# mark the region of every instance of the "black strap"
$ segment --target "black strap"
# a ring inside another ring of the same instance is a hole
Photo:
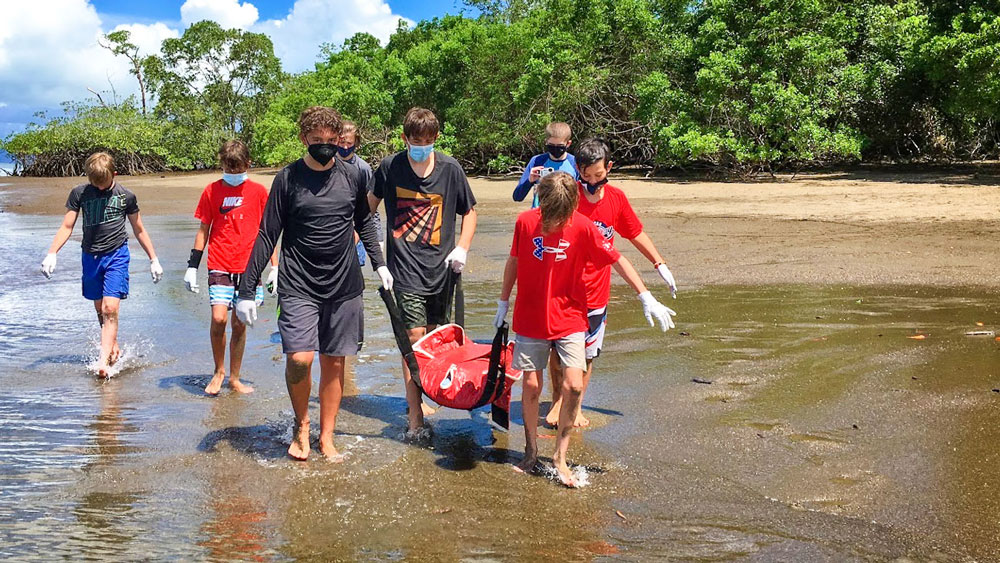
[[[456,273],[454,276],[455,295],[454,296],[455,301],[454,308],[454,322],[464,328],[465,321],[464,300],[464,293],[462,285],[461,273]]]
[[[492,344],[486,382],[482,394],[473,409],[481,407],[491,402],[498,396],[503,393],[506,376],[506,363],[503,358],[508,344],[508,326],[505,322],[497,331]]]
[[[379,292],[382,299],[386,306],[397,345],[410,371],[411,378],[422,392],[419,367],[414,354],[411,343],[395,300],[391,292],[383,287],[379,287]]]

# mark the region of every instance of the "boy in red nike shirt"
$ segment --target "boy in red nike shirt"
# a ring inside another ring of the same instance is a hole
[[[498,327],[504,323],[515,281],[519,289],[513,316],[513,329],[516,335],[512,368],[524,370],[522,403],[526,442],[524,458],[517,468],[524,472],[534,471],[537,464],[537,427],[542,375],[551,350],[556,352],[564,368],[560,422],[553,462],[562,483],[568,487],[578,486],[566,460],[573,415],[578,408],[582,390],[583,373],[586,368],[584,336],[587,328],[587,290],[581,275],[589,261],[599,267],[612,266],[639,295],[647,319],[655,317],[661,321],[669,315],[669,310],[653,298],[630,263],[605,241],[591,220],[576,212],[579,195],[576,180],[566,172],[555,172],[543,178],[537,188],[540,207],[523,213],[517,218],[510,254],[504,270],[502,290],[494,323]]]
[[[210,334],[215,366],[214,375],[204,390],[209,395],[218,395],[225,377],[226,324],[235,300],[240,277],[244,272],[257,236],[268,192],[264,186],[248,179],[250,160],[248,149],[241,141],[233,140],[223,144],[219,151],[220,162],[224,172],[221,179],[209,184],[204,190],[197,206],[194,216],[201,221],[184,278],[185,285],[190,292],[198,293],[197,272],[206,244],[209,250],[208,261],[209,300],[212,312]],[[239,381],[246,336],[246,327],[233,312],[230,348],[230,388],[241,393],[250,393],[254,388]],[[268,279],[269,289],[272,293],[277,274],[276,254],[271,257],[272,268]],[[263,302],[263,288],[259,286],[257,292],[258,305]]]
[[[608,145],[600,139],[587,139],[578,147],[576,157],[580,179],[578,212],[592,220],[604,239],[614,248],[616,234],[628,240],[652,263],[654,268],[676,297],[676,281],[645,230],[624,193],[619,189],[608,184],[607,177],[613,164]],[[588,387],[593,368],[593,362],[600,354],[605,334],[608,304],[610,299],[611,268],[590,264],[584,270],[583,277],[587,290],[587,309],[588,326],[586,336],[586,370],[583,377],[583,395]],[[554,426],[560,422],[562,372],[557,358],[553,354],[550,360],[553,402],[546,419],[547,424]],[[590,424],[578,405],[573,421],[573,427],[584,427]],[[675,326],[669,316],[661,327],[665,331]]]

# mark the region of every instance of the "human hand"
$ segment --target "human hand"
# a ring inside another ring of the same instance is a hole
[[[446,265],[451,267],[454,272],[459,274],[463,271],[467,258],[467,251],[463,248],[457,245],[452,252],[447,256],[445,261]]]
[[[199,293],[200,289],[197,282],[197,268],[187,268],[183,280],[188,290],[193,293]]]
[[[271,296],[275,295],[277,290],[278,270],[278,266],[272,266],[267,277],[265,285],[267,291]]]
[[[541,177],[541,171],[546,167],[542,166],[536,166],[530,169],[529,176],[529,182],[534,183],[538,182]]]
[[[509,300],[497,300],[497,311],[494,320],[494,327],[498,328],[502,327],[505,321],[507,313],[509,309]]]
[[[654,319],[659,321],[662,331],[666,332],[668,329],[676,327],[671,317],[677,315],[674,311],[658,302],[648,290],[639,294],[638,297],[642,304],[644,315],[651,327],[655,326]]]
[[[48,253],[44,259],[41,265],[41,271],[46,278],[50,278],[56,267],[57,259],[57,253]]]
[[[157,258],[152,258],[150,265],[150,271],[153,283],[158,283],[162,279],[163,275],[163,269],[160,264]]]
[[[386,266],[381,266],[375,270],[380,279],[382,287],[387,290],[392,290],[393,285],[394,281],[392,276],[389,270]]]
[[[254,299],[243,299],[241,298],[237,300],[235,308],[234,308],[238,319],[247,326],[252,328],[253,324],[257,319],[256,303]]]
[[[671,290],[672,297],[676,299],[677,286],[674,278],[670,270],[664,263],[661,263],[656,266],[656,270],[665,283],[667,283]]]

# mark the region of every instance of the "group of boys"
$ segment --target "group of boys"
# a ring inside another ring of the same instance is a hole
[[[405,115],[402,138],[407,149],[386,157],[375,171],[355,153],[360,132],[331,108],[316,106],[304,109],[297,124],[306,155],[278,172],[270,189],[248,179],[250,155],[242,141],[227,141],[218,152],[223,177],[205,187],[194,214],[200,223],[183,281],[191,292],[198,293],[198,269],[207,246],[211,344],[216,367],[205,393],[218,394],[225,379],[226,326],[231,318],[229,386],[239,393],[254,391],[239,380],[247,326],[253,326],[265,294],[261,274],[270,262],[267,291],[278,296],[278,328],[286,360],[285,381],[296,419],[288,456],[304,461],[310,453],[309,408],[312,362],[319,351],[320,451],[328,460],[342,460],[332,440],[343,391],[345,359],[359,353],[364,334],[362,264],[369,260],[383,288],[394,293],[411,344],[449,320],[446,298],[449,272],[462,273],[477,227],[476,200],[460,163],[434,148],[441,126],[432,111],[415,107]],[[571,428],[588,424],[579,407],[604,337],[612,266],[637,293],[651,327],[657,320],[664,331],[673,326],[671,311],[652,296],[631,264],[614,249],[615,232],[631,240],[675,292],[674,280],[622,192],[606,183],[612,164],[607,145],[599,140],[584,141],[572,156],[570,126],[555,122],[546,128],[546,152],[531,159],[513,197],[520,201],[533,191],[534,207],[518,216],[494,323],[503,326],[514,284],[519,287],[513,318],[515,341],[513,368],[524,371],[523,406],[526,447],[519,471],[537,470],[537,425],[543,369],[550,367],[554,401],[546,421],[559,429],[553,462],[564,485],[576,486],[566,458]],[[126,218],[149,258],[153,282],[159,282],[163,272],[141,220],[135,195],[115,181],[114,160],[104,152],[89,156],[84,166],[90,183],[74,188],[66,204],[67,212],[41,268],[48,278],[55,270],[56,254],[70,236],[81,210],[83,214],[83,295],[94,303],[102,329],[97,373],[105,377],[120,355],[117,334],[119,304],[129,293]],[[402,367],[408,410],[407,439],[423,440],[430,434],[423,417],[431,412],[403,360]],[[384,200],[388,234],[382,247],[376,208]],[[457,217],[463,218],[456,244]]]

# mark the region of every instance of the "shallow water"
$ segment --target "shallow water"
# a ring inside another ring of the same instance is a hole
[[[291,421],[279,345],[272,343],[275,301],[268,299],[248,341],[243,375],[258,391],[248,396],[202,394],[211,370],[206,294],[189,295],[180,283],[194,227],[187,217],[145,218],[167,272],[163,283],[151,284],[139,247],[133,247],[132,294],[122,307],[121,339],[131,363],[109,382],[96,381],[85,369],[98,340],[93,308],[79,296],[79,243],[68,243],[52,281],[36,273],[58,219],[0,215],[0,558],[47,560],[58,558],[146,559],[505,560],[671,559],[676,560],[955,560],[998,558],[1000,493],[996,490],[1000,346],[994,339],[964,336],[970,330],[995,328],[996,298],[984,292],[917,288],[715,287],[684,291],[670,305],[679,312],[677,330],[664,335],[647,328],[635,300],[616,286],[609,338],[585,404],[593,427],[574,436],[570,457],[588,475],[589,487],[571,492],[542,477],[519,476],[508,467],[523,448],[517,388],[510,435],[491,432],[484,414],[442,410],[430,419],[436,436],[428,449],[401,443],[406,411],[394,345],[381,303],[370,289],[366,297],[366,346],[352,370],[338,425],[337,445],[348,456],[342,465],[286,460]],[[475,337],[488,337],[497,287],[472,276],[466,288],[468,324]],[[501,227],[484,220],[481,256],[503,260]],[[552,439],[541,439],[543,453],[550,453]]]

